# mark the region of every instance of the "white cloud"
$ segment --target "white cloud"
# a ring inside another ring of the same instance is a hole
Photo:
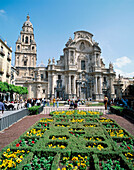
[[[121,68],[126,65],[130,63],[131,63],[131,61],[128,57],[124,56],[124,57],[117,58],[115,64],[114,62],[114,66],[118,66],[116,67]]]
[[[5,14],[6,13],[5,10],[1,9],[0,10],[0,14]]]
[[[127,73],[122,71],[123,70],[118,69],[114,69],[116,73],[117,78],[119,74],[124,77],[129,77],[130,78],[134,77],[134,72]]]

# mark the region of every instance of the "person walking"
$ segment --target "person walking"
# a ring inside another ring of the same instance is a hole
[[[58,97],[56,101],[57,107],[58,109],[59,106],[59,101]]]
[[[0,111],[2,111],[1,118],[4,113],[5,108],[3,102],[1,98],[0,103]]]
[[[47,102],[47,106],[50,106],[50,101],[48,97]]]
[[[104,100],[105,110],[107,110],[107,106],[108,100],[107,96],[105,94]]]
[[[54,97],[53,102],[53,107],[55,107],[56,99]]]

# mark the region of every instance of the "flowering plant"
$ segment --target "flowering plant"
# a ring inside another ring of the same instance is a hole
[[[43,156],[41,157],[39,157],[35,155],[34,156],[32,160],[29,164],[26,164],[23,168],[24,170],[35,169],[48,169],[49,170],[51,167],[52,162],[54,158],[53,156],[48,156],[47,158]]]
[[[55,140],[67,140],[69,138],[65,136],[53,136],[51,137],[50,138],[50,139]]]
[[[119,137],[123,138],[124,137],[128,137],[128,135],[123,131],[125,130],[119,129],[107,129],[108,134],[112,137]]]
[[[90,166],[90,158],[87,156],[81,156],[80,154],[76,156],[71,157],[73,158],[67,157],[62,157],[62,158],[60,162],[59,167],[57,170],[79,170],[77,169],[82,170],[86,170],[88,168],[89,170]]]
[[[36,129],[34,128],[32,129],[26,133],[26,136],[29,137],[35,136],[42,137],[42,136],[47,129],[48,128],[44,129]]]
[[[17,165],[21,163],[25,156],[26,155],[30,152],[28,151],[21,150],[13,151],[9,149],[11,148],[9,148],[2,154],[2,158],[0,160],[0,169],[9,169],[16,168]]]
[[[23,147],[28,146],[32,146],[39,140],[37,138],[33,139],[23,139],[25,138],[21,139],[17,144],[14,145],[17,147],[22,146]]]

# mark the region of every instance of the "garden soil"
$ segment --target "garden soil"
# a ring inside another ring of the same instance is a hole
[[[45,117],[47,118],[51,117],[50,116],[46,114],[47,115],[43,114],[38,114],[40,115],[27,116],[14,124],[8,128],[0,132],[0,152],[2,149],[3,148],[9,144],[13,141],[19,138],[20,134],[21,135],[29,128],[34,124],[40,119]],[[120,126],[124,128],[134,136],[134,124],[124,118],[120,116],[118,116],[114,114],[106,114],[104,115],[103,116],[103,117],[110,118],[114,119]]]

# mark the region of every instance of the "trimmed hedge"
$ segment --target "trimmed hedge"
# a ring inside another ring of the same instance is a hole
[[[97,170],[101,168],[100,163],[101,159],[105,159],[108,158],[108,163],[110,159],[112,160],[120,160],[122,166],[128,169],[126,170],[132,169],[132,163],[125,158],[125,153],[130,152],[134,152],[133,148],[130,150],[124,149],[120,149],[115,142],[116,140],[117,142],[128,141],[130,137],[134,142],[134,137],[124,129],[117,124],[113,119],[98,118],[93,116],[85,115],[78,115],[75,111],[74,115],[70,114],[71,115],[54,115],[53,118],[43,118],[38,121],[33,125],[17,139],[4,148],[3,149],[0,158],[5,151],[9,148],[12,150],[20,150],[22,149],[30,151],[26,157],[17,167],[17,169],[23,169],[26,164],[25,169],[29,165],[33,158],[39,157],[38,159],[42,157],[47,157],[52,156],[54,157],[51,163],[51,169],[53,170],[57,170],[60,165],[60,160],[61,162],[62,157],[67,156],[70,160],[74,156],[83,155],[87,155],[89,157],[91,168]],[[31,146],[28,145],[24,146],[15,146],[23,139],[26,141],[31,140],[33,141],[37,139],[37,142]],[[115,133],[119,135],[115,136],[110,136]],[[123,134],[127,134],[127,138]],[[107,132],[110,131],[110,134]],[[120,135],[121,131],[122,135]],[[41,165],[36,165],[39,166]]]
[[[34,106],[29,108],[28,109],[30,114],[28,115],[35,115],[39,114],[39,108],[40,110],[41,106]]]

